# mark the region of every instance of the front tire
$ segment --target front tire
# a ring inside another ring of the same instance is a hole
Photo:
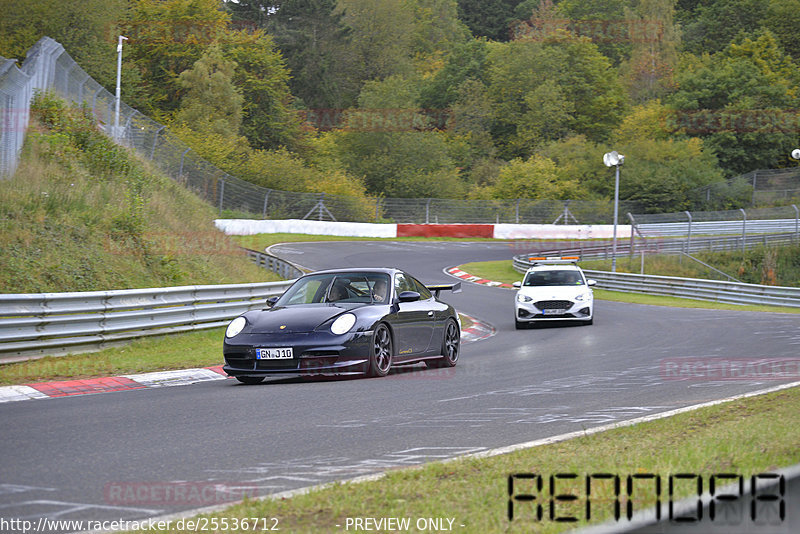
[[[449,319],[444,330],[442,345],[442,353],[443,357],[435,360],[426,360],[426,366],[430,368],[444,368],[454,367],[457,363],[460,352],[460,331],[458,325],[454,319]]]
[[[380,324],[375,330],[373,334],[372,346],[370,351],[369,366],[367,375],[371,377],[382,377],[387,375],[391,367],[393,354],[393,347],[391,335],[388,328],[385,324]]]
[[[255,385],[261,383],[264,379],[264,377],[246,376],[235,376],[236,380],[243,384],[248,385]]]

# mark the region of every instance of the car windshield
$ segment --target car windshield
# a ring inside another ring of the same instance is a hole
[[[582,277],[578,271],[564,270],[552,270],[548,271],[538,271],[527,273],[523,286],[556,286],[579,285],[585,284]]]
[[[306,276],[300,279],[287,290],[276,303],[275,307],[281,307],[306,304],[347,303],[380,303],[388,300],[389,276],[381,273],[369,273],[349,272],[347,273],[334,273]]]

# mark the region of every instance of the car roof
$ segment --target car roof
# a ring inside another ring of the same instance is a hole
[[[392,275],[401,271],[395,268],[379,267],[380,268],[370,267],[366,267],[364,268],[353,268],[331,269],[316,271],[308,273],[304,276],[310,275],[327,274],[337,274],[360,273],[378,273]]]

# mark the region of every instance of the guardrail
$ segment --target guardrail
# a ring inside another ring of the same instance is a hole
[[[0,295],[0,360],[10,361],[43,355],[96,350],[107,344],[139,337],[197,330],[224,326],[229,320],[246,311],[262,307],[266,298],[283,293],[294,280],[287,281],[246,284],[187,286],[179,287],[64,293],[14,294]]]
[[[248,257],[254,261],[257,266],[261,267],[277,274],[283,278],[288,279],[294,279],[304,275],[305,271],[295,264],[268,253],[256,251],[251,249],[243,248]]]
[[[615,273],[606,271],[584,270],[587,277],[596,280],[599,288],[617,291],[642,293],[714,301],[727,303],[782,306],[800,308],[800,288],[796,287],[770,286],[723,281],[625,273]],[[523,273],[532,263],[525,258],[516,255],[513,262],[514,269]]]

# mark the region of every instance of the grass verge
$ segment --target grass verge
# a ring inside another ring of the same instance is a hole
[[[32,108],[32,121],[16,172],[0,189],[0,293],[28,293],[101,290],[207,284],[241,283],[277,280],[277,276],[255,266],[230,239],[214,227],[214,208],[128,150],[117,145],[97,129],[95,124],[84,112],[48,95],[38,95]]]
[[[110,348],[98,352],[60,356],[51,356],[35,360],[0,365],[0,385],[11,385],[45,381],[68,380],[200,367],[219,365],[223,363],[222,352],[223,327],[194,332],[138,339],[125,346]]]
[[[201,516],[212,522],[237,518],[276,518],[282,532],[343,532],[348,518],[410,518],[413,532],[417,518],[453,518],[453,530],[472,533],[529,532],[555,533],[574,528],[576,524],[548,520],[547,476],[563,473],[577,474],[577,480],[559,480],[558,493],[579,496],[573,503],[558,503],[557,514],[582,519],[577,525],[585,524],[585,475],[593,473],[608,473],[620,476],[623,482],[620,503],[625,514],[625,480],[628,475],[655,474],[662,479],[662,503],[667,500],[666,484],[670,474],[691,473],[703,478],[706,491],[711,476],[720,473],[733,473],[745,477],[800,463],[795,430],[800,422],[800,388],[793,388],[765,395],[733,401],[662,419],[488,458],[428,464],[420,468],[391,471],[379,480],[355,484],[341,483],[289,499],[269,500],[248,500],[218,513]],[[533,494],[545,501],[544,520],[538,521],[533,513],[536,503],[515,501],[514,521],[508,519],[508,476],[516,473],[536,473],[544,476],[544,489],[538,492],[532,484],[517,479],[514,494]],[[609,483],[592,485],[592,523],[609,519],[613,501],[613,487]],[[655,504],[650,482],[635,486],[639,498],[631,502],[635,512]],[[694,494],[696,481],[678,480],[674,500]]]
[[[599,289],[594,289],[594,297],[601,300],[643,304],[689,308],[696,308],[726,310],[771,312],[782,313],[800,313],[800,309],[794,308],[775,306],[747,305],[740,305],[675,297],[622,292]],[[473,275],[492,280],[508,283],[521,280],[522,274],[514,270],[511,261],[491,261],[489,262],[474,262],[461,265],[461,269]],[[580,265],[585,268],[584,261]]]

